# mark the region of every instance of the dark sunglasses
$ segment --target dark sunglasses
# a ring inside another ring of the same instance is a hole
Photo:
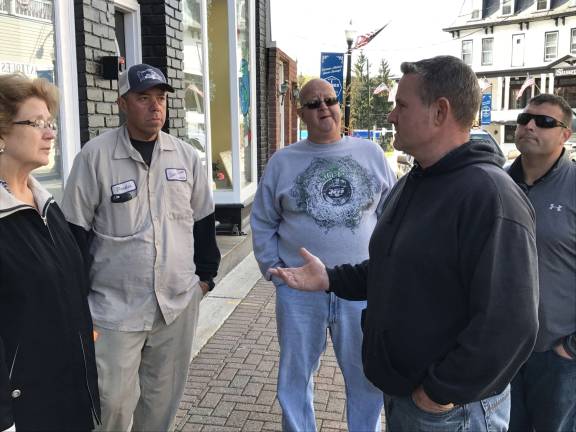
[[[309,109],[319,109],[323,101],[327,107],[335,105],[339,102],[337,97],[328,97],[323,99],[307,102],[302,104],[302,107],[305,107]]]
[[[517,118],[517,124],[522,125],[526,125],[533,119],[537,127],[542,128],[548,129],[549,128],[562,127],[566,128],[567,126],[562,122],[550,116],[546,115],[526,113],[520,113]]]

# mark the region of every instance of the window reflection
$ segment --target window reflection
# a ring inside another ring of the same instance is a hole
[[[239,129],[240,147],[239,152],[240,156],[241,182],[242,187],[252,182],[252,150],[251,107],[250,92],[251,94],[250,44],[249,2],[245,0],[238,0],[236,12],[237,14],[237,31],[238,43],[237,48],[238,68],[239,92]]]
[[[201,5],[200,0],[186,0],[183,2],[184,8],[184,96],[186,119],[185,117],[187,133],[185,140],[195,148],[200,153],[204,166],[206,163],[206,143],[205,120],[204,98],[203,79],[203,54],[201,18]]]
[[[54,9],[53,0],[0,0],[0,41],[10,41],[10,43],[0,43],[0,74],[20,72],[31,78],[44,78],[53,83],[57,84],[55,51],[54,46]],[[54,196],[59,201],[62,193],[61,143],[57,137],[50,155],[49,164],[32,172]]]

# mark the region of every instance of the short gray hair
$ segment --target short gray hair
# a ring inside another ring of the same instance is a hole
[[[424,104],[429,105],[441,97],[445,97],[450,103],[454,117],[461,126],[467,129],[472,127],[479,110],[481,99],[481,93],[477,78],[472,69],[461,60],[452,56],[438,56],[414,62],[402,62],[401,67],[402,74],[416,74],[421,77],[420,98]]]

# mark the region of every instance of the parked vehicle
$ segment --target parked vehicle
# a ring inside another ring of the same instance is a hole
[[[470,132],[470,141],[484,141],[490,144],[495,148],[496,152],[504,157],[504,156],[500,147],[491,134],[481,129],[472,129]],[[409,172],[413,165],[413,156],[403,153],[398,155],[397,160],[397,179]]]

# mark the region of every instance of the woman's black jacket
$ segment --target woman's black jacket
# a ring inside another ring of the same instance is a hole
[[[88,282],[80,252],[61,211],[50,195],[31,177],[29,183],[40,211],[15,199],[5,188],[0,185],[0,432],[15,423],[17,431],[28,430],[93,430],[93,419],[99,420],[100,409],[91,319],[87,300]]]

